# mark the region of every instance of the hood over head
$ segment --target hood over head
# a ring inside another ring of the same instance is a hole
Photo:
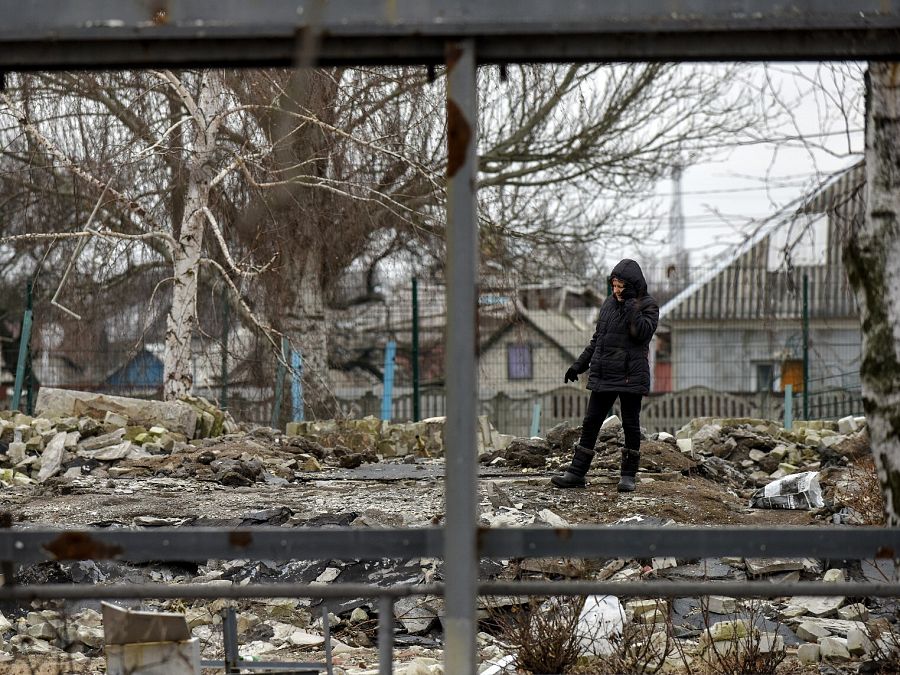
[[[608,279],[609,284],[614,277],[619,279],[635,289],[639,298],[647,294],[647,284],[639,264],[635,261],[630,259],[624,259],[616,264]]]

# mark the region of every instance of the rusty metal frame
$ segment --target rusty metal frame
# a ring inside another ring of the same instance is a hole
[[[895,0],[682,0],[676,3],[656,0],[567,0],[563,6],[544,0],[492,0],[483,3],[464,0],[329,0],[323,7],[321,43],[317,52],[318,65],[373,64],[441,64],[447,41],[474,39],[478,63],[652,60],[894,59],[900,54],[900,8]],[[0,69],[16,70],[170,66],[291,66],[295,60],[295,36],[315,13],[318,0],[133,0],[0,0]]]
[[[0,70],[61,69],[161,66],[298,66],[297,36],[308,32],[317,35],[315,61],[298,65],[381,64],[446,64],[450,67],[448,113],[451,158],[448,278],[455,281],[447,304],[454,321],[447,352],[448,390],[447,525],[444,530],[363,531],[347,528],[313,533],[290,529],[204,532],[190,530],[55,532],[17,529],[0,533],[0,561],[7,572],[11,563],[43,559],[144,558],[152,546],[155,560],[170,554],[193,558],[308,556],[345,558],[434,556],[445,558],[446,586],[383,588],[346,584],[334,587],[54,586],[0,588],[0,599],[112,597],[306,597],[377,597],[380,613],[392,620],[393,598],[428,592],[447,597],[449,626],[444,652],[449,673],[475,673],[475,594],[611,594],[637,596],[726,593],[734,596],[780,594],[900,595],[897,583],[856,585],[834,584],[612,584],[608,583],[478,584],[472,571],[477,558],[547,555],[699,557],[724,554],[770,556],[803,554],[836,558],[898,557],[898,529],[843,529],[775,530],[665,528],[622,532],[612,528],[476,530],[475,514],[475,445],[471,397],[474,390],[474,303],[478,251],[472,185],[476,164],[475,64],[519,62],[582,62],[637,60],[897,59],[900,55],[900,2],[893,0],[684,0],[674,3],[651,0],[570,0],[562,5],[541,0],[371,0],[268,0],[262,4],[237,0],[0,0]],[[379,624],[380,673],[391,673],[392,631]]]

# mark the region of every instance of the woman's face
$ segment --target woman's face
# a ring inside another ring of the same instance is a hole
[[[614,277],[611,282],[612,290],[613,294],[618,301],[622,301],[622,294],[625,288],[625,284],[620,280]]]

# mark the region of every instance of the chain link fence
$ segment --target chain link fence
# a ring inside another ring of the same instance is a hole
[[[648,355],[653,379],[652,391],[644,401],[643,423],[651,431],[673,431],[693,417],[716,416],[783,418],[787,385],[793,390],[792,410],[795,418],[829,418],[862,413],[859,376],[860,330],[854,303],[841,269],[795,268],[789,271],[737,263],[727,266],[691,270],[679,278],[663,266],[647,266],[644,273],[661,309],[661,321]],[[221,294],[221,306],[208,309],[192,346],[194,392],[231,411],[236,420],[283,427],[285,421],[313,418],[315,408],[309,397],[311,377],[328,384],[329,409],[338,415],[357,417],[371,415],[400,422],[445,414],[443,382],[446,321],[445,290],[441,284],[409,279],[382,284],[373,295],[345,285],[333,294],[336,308],[326,312],[328,372],[310,372],[301,346],[284,340],[279,354],[270,340],[238,324]],[[478,306],[478,357],[480,410],[500,432],[521,435],[541,433],[563,420],[580,423],[587,402],[586,375],[576,384],[563,384],[563,374],[591,340],[600,304],[607,298],[606,280],[560,279],[534,284],[511,284],[483,279]],[[39,386],[63,387],[123,396],[158,398],[162,396],[165,320],[140,321],[141,333],[108,316],[72,322],[45,301],[36,299],[30,345],[21,373],[20,409],[29,408]],[[16,383],[19,341],[15,330],[10,330],[3,348],[2,393],[9,406]]]

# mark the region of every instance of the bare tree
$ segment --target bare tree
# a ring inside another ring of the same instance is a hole
[[[370,282],[381,265],[399,259],[440,274],[443,258],[444,87],[442,77],[431,83],[424,68],[363,70],[85,74],[47,74],[10,83],[6,110],[15,130],[40,152],[7,153],[5,160],[23,171],[39,165],[49,198],[69,212],[62,229],[76,230],[76,208],[101,202],[102,233],[130,243],[129,254],[115,269],[124,276],[135,263],[164,264],[172,270],[171,310],[167,329],[166,396],[176,396],[190,390],[189,343],[196,326],[196,285],[214,277],[225,281],[244,320],[273,338],[285,334],[304,355],[305,391],[317,414],[329,415],[327,332],[330,290],[350,265],[363,270]],[[622,217],[641,207],[640,195],[675,162],[698,156],[759,122],[764,113],[736,82],[736,71],[711,67],[650,64],[595,67],[557,66],[518,67],[503,77],[494,69],[481,75],[482,108],[480,185],[482,256],[506,269],[519,268],[526,276],[563,268],[596,240],[620,237]],[[40,104],[25,112],[38,91]],[[376,296],[371,285],[359,300]]]
[[[885,511],[890,525],[900,525],[900,203],[900,177],[897,172],[900,137],[900,63],[872,62],[868,67],[866,107],[866,168],[865,217],[854,222],[844,250],[844,261],[859,304],[863,333],[861,373],[863,397],[876,466],[885,498]]]

